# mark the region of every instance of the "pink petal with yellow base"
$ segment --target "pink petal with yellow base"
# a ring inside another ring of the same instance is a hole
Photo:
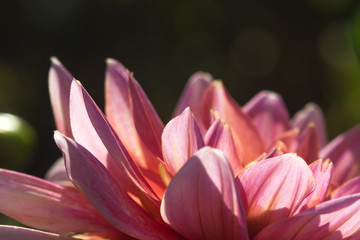
[[[189,240],[208,239],[236,239],[240,240],[248,238],[245,215],[237,187],[229,164],[223,153],[219,150],[213,149],[209,147],[205,147],[197,152],[194,156],[190,158],[179,172],[174,176],[167,189],[164,196],[161,207],[161,214],[163,218],[170,226]]]
[[[179,239],[175,234],[162,223],[158,222],[153,218],[133,200],[119,184],[108,170],[88,151],[82,146],[57,132],[55,132],[55,140],[58,146],[62,151],[66,163],[66,167],[70,178],[73,182],[87,197],[92,204],[113,226],[126,234],[135,238],[147,240],[160,239]]]
[[[297,112],[291,121],[291,123],[292,127],[297,128],[299,128],[301,132],[302,131],[306,128],[309,123],[313,122],[318,138],[318,144],[320,148],[326,145],[327,141],[326,128],[323,112],[322,111],[318,105],[314,103],[309,103],[305,105],[305,106],[301,111]]]
[[[304,160],[295,154],[285,154],[277,157],[265,159],[245,169],[238,179],[243,186],[247,196],[248,204],[247,218],[249,227],[249,233],[253,236],[266,226],[272,223],[288,217],[292,216],[302,202],[315,188],[315,180],[313,174]]]
[[[0,169],[0,212],[11,217],[24,224],[32,227],[60,233],[83,232],[116,232],[117,230],[108,223],[96,210],[90,203],[83,194],[75,190],[62,187],[41,179],[28,175],[6,170]]]
[[[359,146],[360,142],[360,125],[359,125],[344,133],[340,135],[333,140],[320,151],[320,157],[324,159],[329,158],[333,162],[334,166],[333,180],[340,185],[346,181],[360,174],[360,150]]]
[[[357,194],[328,201],[318,205],[290,218],[275,223],[267,227],[258,234],[253,240],[271,240],[275,239],[282,240],[286,240],[290,239],[295,240],[330,240],[347,239],[349,238],[354,240],[359,239],[354,236],[359,236],[360,228],[360,194]]]
[[[242,164],[245,165],[254,160],[262,154],[264,150],[262,139],[249,118],[245,115],[240,107],[230,95],[220,81],[213,81],[204,94],[202,101],[202,114],[204,123],[206,127],[210,127],[212,117],[211,110],[216,110],[219,114],[221,119],[224,119],[229,125],[232,133],[238,156]]]
[[[262,91],[252,98],[243,108],[244,112],[249,117],[261,136],[265,146],[265,148],[269,147],[272,142],[276,139],[284,132],[290,129],[289,119],[289,115],[285,105],[281,97],[277,94],[273,92],[267,91]]]
[[[62,133],[69,137],[72,137],[72,133],[70,123],[69,105],[70,89],[71,83],[73,79],[72,75],[68,71],[61,63],[57,58],[53,57],[51,59],[51,66],[49,72],[48,79],[50,98],[54,116],[57,129]]]
[[[243,167],[237,155],[236,149],[232,135],[229,125],[219,119],[214,121],[206,133],[205,137],[205,141],[206,145],[215,148],[222,150],[229,162],[232,168],[234,175],[238,176],[243,168]]]
[[[173,176],[178,171],[193,154],[201,148],[205,146],[200,130],[194,117],[189,107],[188,106],[181,114],[170,121],[165,127],[162,136],[162,146],[165,163],[166,162],[169,171]]]

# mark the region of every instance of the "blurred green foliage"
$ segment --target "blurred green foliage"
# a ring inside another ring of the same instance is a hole
[[[360,63],[360,4],[358,4],[356,9],[354,12],[354,14],[352,24],[352,28],[353,40],[355,51],[357,55],[359,61]]]

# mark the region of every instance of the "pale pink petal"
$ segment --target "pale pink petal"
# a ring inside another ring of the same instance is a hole
[[[72,137],[72,133],[70,125],[69,105],[70,89],[71,83],[73,78],[71,74],[67,70],[60,62],[57,58],[53,57],[51,59],[52,63],[49,72],[48,79],[50,98],[54,116],[57,129],[62,133],[69,137]]]
[[[217,111],[220,116],[220,118],[225,120],[225,122],[229,124],[233,137],[238,156],[243,165],[245,165],[259,157],[264,151],[264,147],[260,136],[248,117],[245,115],[240,107],[230,95],[220,81],[213,81],[211,85],[207,89],[204,94],[202,101],[202,114],[204,123],[206,127],[210,127],[212,117],[211,110]]]
[[[131,110],[133,115],[134,123],[140,138],[145,144],[148,149],[157,157],[162,158],[161,140],[161,136],[164,126],[162,122],[151,103],[144,92],[141,87],[135,79],[130,75],[129,82],[129,97]]]
[[[301,157],[309,164],[319,159],[319,148],[317,132],[315,128],[315,126],[313,122],[311,122],[305,127],[296,140],[296,148],[294,151]]]
[[[62,157],[55,161],[54,163],[47,172],[45,176],[45,179],[58,185],[65,187],[73,187],[73,185],[69,178],[68,177],[65,167],[64,159]]]
[[[5,240],[75,240],[75,238],[67,237],[65,236],[61,236],[57,234],[51,233],[46,232],[22,227],[12,226],[0,225],[0,239]]]
[[[32,176],[7,170],[0,169],[0,212],[26,225],[33,227],[61,233],[78,232],[116,232],[116,229],[111,226],[95,209],[86,198],[83,194],[76,190],[65,188]]]
[[[316,186],[313,192],[307,196],[299,207],[295,214],[304,210],[312,207],[320,203],[325,201],[327,196],[331,181],[332,174],[333,170],[333,166],[332,162],[328,159],[324,161],[320,159],[309,165],[309,166],[313,173],[316,182]]]
[[[340,185],[346,181],[356,176],[360,175],[360,124],[345,133],[341,134],[333,140],[320,151],[320,157],[324,159],[330,158],[334,165],[333,181],[334,181]]]
[[[286,240],[290,239],[295,240],[335,240],[346,239],[349,237],[354,237],[351,239],[359,239],[353,236],[359,236],[360,226],[360,194],[357,194],[328,201],[318,205],[290,218],[275,223],[262,230],[253,240],[271,240],[275,239],[280,240]]]
[[[354,178],[349,180],[334,190],[331,194],[331,199],[333,199],[346,196],[353,194],[360,193],[360,176]]]
[[[165,127],[162,136],[162,145],[164,160],[167,165],[169,171],[173,176],[194,153],[205,145],[203,139],[196,121],[189,107],[188,106],[181,114],[170,121]]]
[[[84,88],[77,81],[73,81],[71,88],[70,107],[71,124],[73,132],[74,139],[89,151],[99,160],[104,164],[118,182],[121,184],[123,188],[136,194],[138,190],[142,191],[153,200],[155,204],[160,205],[153,191],[131,158],[123,145],[101,111],[96,105]]]
[[[231,131],[228,124],[226,124],[219,119],[214,121],[208,130],[205,135],[205,142],[207,146],[213,147],[223,151],[227,158],[232,168],[234,175],[238,176],[243,167],[237,155],[237,154],[234,142]]]
[[[269,147],[272,142],[281,135],[285,131],[289,130],[290,126],[289,121],[289,114],[283,101],[280,95],[276,93],[268,91],[262,91],[252,98],[243,108],[245,113],[252,121],[261,136],[265,146],[265,148]]]
[[[187,239],[195,240],[200,239],[248,239],[245,215],[241,202],[238,190],[229,164],[223,153],[219,150],[213,149],[209,147],[205,147],[200,150],[192,157],[187,162],[173,178],[166,191],[161,206],[161,214],[164,220],[173,228]]]
[[[168,229],[165,225],[158,222],[149,214],[136,203],[134,201],[119,184],[108,170],[88,151],[82,146],[71,139],[64,136],[55,131],[55,141],[63,153],[68,173],[71,180],[82,190],[93,205],[112,225],[121,231],[135,238],[144,239],[178,239],[175,234]]]
[[[190,107],[191,110],[200,125],[199,126],[203,134],[206,130],[204,125],[202,124],[201,117],[201,100],[206,88],[210,85],[213,78],[209,73],[197,72],[191,76],[187,83],[179,101],[173,115],[174,117],[178,115],[183,112],[186,107]]]
[[[303,109],[296,113],[291,122],[292,127],[295,127],[300,129],[300,131],[303,131],[309,123],[313,122],[315,125],[315,130],[317,134],[318,138],[318,144],[320,148],[324,146],[327,142],[326,126],[323,113],[320,107],[314,103],[307,103]]]
[[[315,187],[315,182],[313,174],[304,160],[295,154],[285,154],[280,156],[263,160],[245,169],[238,179],[243,186],[247,196],[249,206],[247,213],[247,217],[249,228],[249,232],[254,235],[267,225],[288,217],[292,215],[306,197],[312,192]]]
[[[128,90],[130,73],[121,63],[113,59],[107,59],[107,66],[105,84],[105,112],[108,120],[133,159],[139,167],[147,169],[156,172],[158,171],[159,160],[151,153],[139,137],[134,122],[130,107]]]

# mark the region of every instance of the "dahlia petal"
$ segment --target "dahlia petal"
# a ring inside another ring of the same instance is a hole
[[[315,130],[317,134],[318,138],[318,144],[320,148],[326,145],[327,141],[326,129],[324,117],[323,113],[320,107],[314,103],[307,103],[303,109],[296,113],[291,122],[292,127],[294,127],[299,128],[301,133],[304,130],[308,124],[312,122],[315,124]]]
[[[35,240],[33,239],[40,240],[75,240],[75,238],[68,237],[64,236],[61,236],[57,234],[51,233],[46,232],[22,227],[12,226],[0,225],[0,239],[9,240]]]
[[[72,183],[68,177],[65,166],[64,161],[65,160],[61,157],[53,164],[47,172],[45,176],[45,179],[51,182],[64,187],[72,187],[73,185]]]
[[[55,232],[63,233],[78,232],[115,232],[118,231],[114,228],[104,219],[81,193],[72,189],[67,189],[36,177],[8,170],[0,169],[0,212],[20,222],[29,226]]]
[[[132,113],[130,107],[128,89],[130,73],[121,63],[113,59],[107,59],[107,66],[105,84],[105,111],[107,118],[117,134],[119,138],[133,159],[139,167],[152,170],[157,172],[159,161],[147,148],[140,138],[135,127]]]
[[[101,111],[96,105],[84,88],[77,81],[73,81],[71,88],[70,107],[71,123],[73,131],[74,139],[80,144],[90,151],[98,160],[102,162],[122,186],[124,188],[135,193],[139,190],[143,191],[147,195],[152,198],[153,201],[158,202],[157,198],[136,165],[131,158],[123,145]]]
[[[320,151],[320,157],[324,159],[330,158],[334,165],[334,171],[332,180],[341,185],[346,181],[356,176],[360,175],[360,150],[359,146],[360,142],[360,125],[359,125],[340,135],[333,140]]]
[[[249,232],[253,235],[258,232],[267,225],[293,215],[294,211],[298,208],[303,200],[312,192],[315,187],[315,182],[313,174],[304,160],[295,154],[285,154],[277,157],[265,159],[247,168],[239,175],[238,179],[244,187],[248,201],[248,205],[247,218],[249,226]]]
[[[243,108],[245,114],[249,117],[261,136],[263,141],[266,148],[270,146],[270,144],[284,132],[290,128],[289,121],[289,114],[283,101],[280,95],[273,92],[267,91],[262,91],[250,100]]]
[[[71,139],[64,136],[55,131],[55,141],[63,153],[70,179],[81,189],[93,205],[111,224],[122,232],[135,238],[142,239],[180,239],[163,224],[158,222],[153,218],[133,200],[119,184],[105,166],[98,161],[93,155],[82,146]]]
[[[325,239],[328,240],[347,239],[352,236],[352,239],[359,239],[353,237],[359,236],[360,228],[360,194],[356,194],[345,197],[332,200],[325,202],[303,212],[288,219],[283,220],[270,225],[261,231],[253,240],[270,240],[274,239],[285,240],[289,239],[296,240],[300,240],[304,239],[311,240]]]
[[[161,214],[164,220],[173,228],[187,239],[249,239],[246,224],[245,214],[234,178],[229,164],[224,154],[219,150],[213,149],[209,147],[204,147],[192,156],[173,178],[166,191],[161,206]]]
[[[130,75],[129,82],[129,93],[130,105],[136,129],[141,139],[152,153],[157,157],[162,158],[161,140],[161,136],[164,126],[158,115],[155,110],[150,101],[136,80]],[[146,131],[143,130],[146,129]]]
[[[69,105],[70,89],[71,84],[73,77],[61,63],[57,58],[53,57],[51,59],[52,63],[49,72],[48,79],[50,98],[54,116],[57,129],[62,133],[69,137],[72,137],[72,133],[70,123]]]
[[[194,153],[205,145],[199,128],[195,119],[189,107],[188,107],[178,116],[172,119],[165,127],[162,136],[162,145],[164,160],[167,164],[168,169],[171,174],[174,175]]]
[[[223,151],[229,162],[232,168],[234,175],[238,176],[243,167],[241,163],[238,158],[234,142],[231,131],[228,124],[226,124],[219,119],[214,121],[208,130],[205,135],[205,142],[207,146],[213,147]]]
[[[331,194],[331,199],[333,199],[346,196],[353,194],[360,193],[360,176],[354,178],[349,180],[342,185],[335,189]]]
[[[245,165],[254,160],[263,153],[264,149],[261,137],[248,117],[245,115],[240,107],[230,95],[220,81],[214,81],[207,89],[204,94],[202,101],[202,114],[205,126],[210,128],[211,122],[211,109],[217,111],[222,119],[229,124],[237,151],[238,156],[243,165]]]
[[[208,86],[210,85],[213,78],[209,73],[197,72],[191,76],[187,83],[178,103],[173,115],[175,117],[182,113],[185,108],[190,107],[191,111],[194,115],[198,122],[201,132],[205,133],[206,129],[201,120],[201,100],[204,93]]]
[[[318,141],[317,132],[315,128],[315,124],[311,121],[304,129],[300,134],[297,139],[296,142],[296,153],[301,157],[309,164],[319,159],[319,146]]]
[[[333,166],[332,162],[328,159],[324,161],[320,159],[309,165],[309,166],[313,173],[316,182],[316,186],[313,192],[308,195],[301,204],[295,214],[304,210],[312,207],[320,203],[325,201],[327,196],[331,181],[332,174],[333,170]]]

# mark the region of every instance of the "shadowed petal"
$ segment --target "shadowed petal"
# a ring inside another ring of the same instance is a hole
[[[121,63],[113,59],[107,59],[107,66],[105,84],[105,110],[107,118],[127,150],[138,166],[146,169],[150,169],[155,172],[157,172],[159,161],[148,149],[139,137],[134,122],[132,113],[130,107],[128,90],[130,73]]]
[[[300,129],[301,133],[306,127],[309,123],[313,122],[316,125],[314,126],[318,137],[318,144],[320,148],[324,146],[327,142],[327,139],[325,122],[323,114],[319,106],[313,103],[308,103],[302,110],[296,113],[291,122],[292,126]]]
[[[360,124],[345,133],[340,135],[333,140],[320,151],[320,157],[324,159],[330,158],[334,165],[334,171],[332,180],[340,185],[346,181],[360,174]]]
[[[142,191],[154,201],[158,205],[160,205],[156,196],[139,170],[131,158],[101,111],[96,105],[84,88],[77,81],[73,81],[71,88],[70,106],[71,122],[74,137],[76,141],[87,149],[99,160],[104,164],[114,177],[122,186],[124,188],[136,194],[138,190]]]
[[[73,187],[73,185],[69,178],[68,177],[65,167],[64,159],[61,157],[53,164],[47,172],[45,176],[45,179],[58,185],[65,187]]]
[[[287,217],[291,216],[308,194],[312,192],[315,187],[315,181],[312,173],[305,161],[295,154],[285,154],[280,156],[263,160],[245,169],[243,173],[238,178],[243,186],[247,196],[249,208],[248,207],[247,216],[249,227],[249,231],[253,236],[267,225]]]
[[[210,128],[212,116],[210,109],[219,112],[220,118],[225,120],[225,122],[229,124],[233,137],[238,156],[243,165],[245,165],[254,160],[263,153],[264,149],[262,141],[260,136],[248,117],[245,115],[240,107],[230,95],[220,81],[214,81],[207,89],[204,94],[202,101],[202,114],[205,126]]]
[[[61,236],[57,234],[45,232],[37,230],[20,227],[14,226],[10,226],[0,225],[0,239],[7,240],[35,240],[33,239],[40,240],[75,240],[75,238],[68,237],[64,236]]]
[[[213,149],[209,147],[205,147],[198,151],[194,156],[190,158],[180,170],[173,178],[166,191],[161,206],[161,214],[165,222],[169,223],[171,227],[188,239],[192,240],[205,239],[235,239],[239,240],[248,238],[245,215],[241,202],[238,190],[229,164],[223,153],[219,150]]]
[[[0,169],[0,212],[22,223],[32,227],[43,229],[55,232],[65,233],[74,232],[117,232],[93,207],[83,194],[75,190],[64,188],[36,177],[7,170]]]
[[[188,106],[181,114],[170,121],[165,127],[162,136],[162,146],[163,150],[164,160],[167,164],[170,173],[174,175],[183,165],[197,150],[201,148],[205,145],[200,132],[199,128],[193,115]]]
[[[207,146],[213,147],[222,150],[226,156],[233,170],[234,176],[238,176],[243,167],[241,163],[238,158],[234,142],[231,131],[228,124],[226,124],[219,119],[214,121],[206,133],[205,138],[205,142]]]
[[[55,131],[55,141],[63,153],[70,179],[82,190],[90,201],[101,214],[115,227],[121,231],[135,238],[144,239],[179,239],[172,232],[163,225],[159,223],[140,207],[122,188],[106,168],[88,151],[79,144]]]
[[[70,88],[73,77],[67,70],[60,62],[57,58],[53,57],[51,59],[51,66],[49,72],[48,79],[50,98],[54,116],[57,129],[62,133],[69,137],[72,137],[72,134],[70,124],[69,106]]]
[[[251,120],[261,136],[265,146],[265,148],[269,147],[272,142],[284,132],[290,128],[289,119],[289,115],[285,105],[280,95],[273,92],[267,91],[262,91],[250,100],[243,108],[244,111]]]
[[[331,199],[333,199],[346,196],[353,194],[360,193],[360,176],[359,176],[349,180],[342,185],[335,189],[331,194]]]
[[[296,214],[299,212],[304,211],[304,210],[312,207],[320,203],[325,201],[330,186],[333,169],[333,165],[331,161],[328,159],[324,161],[320,159],[309,165],[309,166],[313,173],[316,182],[316,186],[313,192],[308,195],[304,200],[301,205],[295,213]]]
[[[206,130],[205,127],[202,123],[201,118],[201,100],[204,93],[207,88],[210,84],[213,79],[213,77],[208,73],[201,72],[197,72],[191,76],[187,83],[179,101],[175,110],[173,114],[174,117],[178,115],[183,112],[186,107],[190,107],[191,111],[194,115],[200,125],[199,126],[202,133],[205,133]]]
[[[151,103],[144,92],[141,87],[135,79],[130,75],[129,82],[129,97],[131,110],[133,115],[134,123],[141,140],[142,140],[150,151],[157,157],[162,158],[161,140],[161,136],[164,126],[162,122]]]
[[[296,149],[296,153],[301,157],[309,164],[319,159],[319,146],[317,132],[315,128],[315,124],[312,122],[305,127],[298,137],[296,141],[297,143]]]
[[[359,237],[360,225],[360,194],[345,197],[332,200],[325,202],[292,217],[273,224],[267,227],[256,236],[253,240],[274,240],[272,239],[285,240],[291,239],[294,240],[320,240],[318,239],[328,240],[346,239],[354,235]]]

